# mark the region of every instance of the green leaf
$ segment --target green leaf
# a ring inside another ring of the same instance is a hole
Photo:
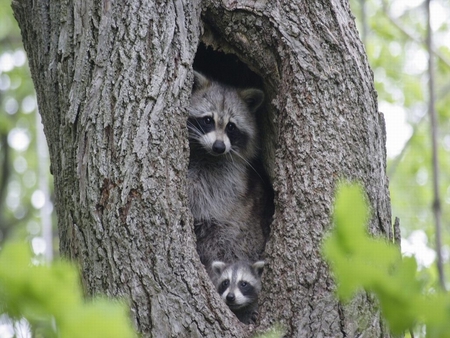
[[[57,336],[71,338],[108,337],[127,338],[136,336],[129,319],[126,303],[99,297],[89,302],[84,301],[77,270],[72,264],[64,261],[57,261],[50,265],[40,265],[32,264],[32,253],[29,246],[25,243],[14,242],[5,244],[0,253],[0,298],[1,310],[13,318],[26,318],[32,327],[39,327],[40,332],[44,332],[45,337]]]
[[[357,185],[340,185],[337,190],[333,219],[335,227],[323,243],[323,255],[329,263],[337,281],[337,295],[343,301],[348,301],[358,291],[363,289],[377,296],[383,315],[394,334],[399,334],[419,323],[425,324],[427,331],[427,337],[450,337],[450,295],[438,292],[428,296],[424,290],[425,283],[417,275],[417,263],[415,258],[409,257],[402,258],[398,248],[385,240],[370,237],[365,228],[365,224],[368,218],[368,208],[361,187]]]

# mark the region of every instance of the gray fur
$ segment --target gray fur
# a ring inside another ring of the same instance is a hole
[[[261,165],[257,166],[259,156],[257,127],[255,112],[262,103],[264,96],[263,92],[257,89],[246,89],[240,90],[226,86],[210,80],[195,71],[194,87],[191,100],[188,123],[190,147],[190,161],[188,173],[188,192],[191,211],[194,217],[198,253],[203,264],[207,267],[208,272],[212,277],[211,265],[212,261],[219,260],[231,262],[239,260],[255,261],[261,259],[267,238],[273,210],[273,191],[267,176]],[[233,143],[227,126],[230,122],[234,124],[239,132],[241,142]],[[198,120],[202,121],[209,116],[214,119],[214,130],[206,133],[204,128],[211,128],[211,124],[199,127]],[[214,142],[218,140],[224,146],[223,153],[219,154],[213,150]]]
[[[248,324],[256,322],[258,311],[258,296],[261,290],[261,277],[264,265],[264,261],[258,261],[252,264],[244,261],[236,262],[232,264],[227,264],[221,261],[215,261],[211,264],[212,276],[212,280],[217,290],[221,297],[231,310],[238,318],[242,322]]]

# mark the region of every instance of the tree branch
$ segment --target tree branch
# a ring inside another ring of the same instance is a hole
[[[420,118],[418,122],[413,125],[413,130],[410,137],[409,137],[401,151],[393,160],[389,166],[387,173],[388,176],[391,180],[399,164],[403,158],[412,141],[416,134],[419,129],[419,127],[425,120],[426,116],[430,115],[428,109],[427,112]],[[450,89],[450,81],[446,85],[442,86],[439,91],[435,96],[435,101],[445,97]]]
[[[441,247],[442,247],[441,224],[441,203],[439,191],[439,167],[437,139],[438,135],[437,116],[434,99],[435,95],[434,82],[434,59],[432,43],[432,31],[430,21],[431,21],[430,14],[430,4],[431,0],[426,0],[427,20],[427,36],[426,40],[429,59],[428,68],[429,80],[428,84],[429,92],[429,110],[431,126],[432,152],[433,182],[433,193],[434,197],[433,202],[433,212],[435,220],[436,234],[436,242],[437,264],[439,275],[439,279],[442,289],[446,290]]]
[[[0,132],[0,143],[3,154],[0,165],[1,169],[0,190],[0,240],[4,239],[7,235],[12,227],[11,222],[5,219],[6,198],[7,192],[7,187],[9,179],[10,173],[10,168],[9,157],[10,149],[7,140],[8,133]]]
[[[361,34],[361,40],[366,47],[367,43],[368,34],[369,30],[367,16],[367,11],[366,0],[360,0],[360,10],[362,31]]]
[[[392,16],[389,12],[388,6],[385,0],[383,2],[383,11],[388,19],[392,22],[391,23],[405,35],[410,39],[417,43],[418,44],[425,45],[426,49],[428,46],[427,41],[424,41],[410,32],[404,27],[402,25],[396,18]],[[449,60],[437,49],[432,46],[430,47],[430,52],[440,59],[439,60],[443,62],[446,66],[450,68],[450,60]]]

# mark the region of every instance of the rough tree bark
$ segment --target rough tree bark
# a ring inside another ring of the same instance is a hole
[[[369,225],[371,233],[391,237],[390,205],[385,167],[385,135],[382,115],[378,114],[372,75],[346,0],[292,1],[243,0],[151,1],[78,1],[14,0],[13,7],[22,32],[50,150],[62,254],[78,262],[87,294],[103,293],[130,298],[133,320],[144,337],[247,337],[253,328],[240,324],[216,295],[195,251],[195,239],[185,191],[188,156],[186,113],[192,82],[192,66],[200,39],[217,49],[234,54],[260,77],[268,98],[263,149],[276,193],[276,214],[266,252],[268,265],[264,275],[259,328],[265,329],[277,321],[284,325],[289,337],[388,337],[375,304],[367,295],[361,294],[350,305],[342,306],[333,296],[334,283],[320,255],[320,243],[330,224],[334,187],[340,178],[359,180],[364,184],[374,214]]]

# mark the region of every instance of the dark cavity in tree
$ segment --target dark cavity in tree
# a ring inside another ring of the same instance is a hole
[[[252,87],[264,90],[263,81],[260,76],[250,70],[248,66],[239,59],[236,55],[215,50],[211,47],[207,46],[203,43],[200,43],[193,64],[193,68],[212,79],[227,85],[235,87],[244,88]]]

